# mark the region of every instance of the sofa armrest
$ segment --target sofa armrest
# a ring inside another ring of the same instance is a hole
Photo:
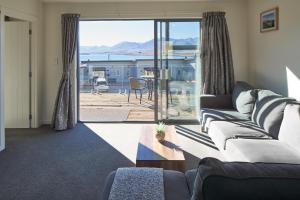
[[[194,183],[197,173],[197,169],[191,169],[193,170],[189,170],[185,172],[185,175],[187,182],[190,193],[191,196],[193,193]]]
[[[212,108],[233,109],[232,96],[230,95],[201,95],[200,98],[200,108]]]
[[[255,200],[259,199],[270,200],[277,200],[282,199],[289,200],[293,200],[300,196],[300,165],[294,164],[258,163],[234,162],[222,162],[213,158],[205,158],[200,161],[197,174],[195,180],[192,198],[192,200],[203,200],[208,199],[212,200],[225,199],[240,199]]]
[[[107,177],[105,181],[104,188],[102,192],[102,198],[100,199],[107,200],[109,199],[110,191],[114,180],[115,174],[116,176],[116,171],[114,171],[110,173]]]

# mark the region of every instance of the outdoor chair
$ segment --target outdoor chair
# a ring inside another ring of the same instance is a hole
[[[131,78],[129,79],[130,85],[130,87],[128,93],[128,102],[129,102],[131,91],[134,90],[136,98],[137,98],[137,91],[141,92],[140,93],[140,103],[141,105],[143,90],[146,89],[145,86],[145,80],[140,78]]]
[[[167,91],[167,84],[166,80],[162,81],[160,83],[160,89],[163,91]],[[172,95],[171,88],[168,88],[168,92],[169,98],[167,99],[170,99],[170,102],[173,103],[173,99]]]

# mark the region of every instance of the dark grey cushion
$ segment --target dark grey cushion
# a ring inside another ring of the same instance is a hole
[[[252,116],[252,121],[258,125],[266,131],[268,135],[272,136],[273,138],[277,139],[283,116],[284,109],[287,103],[293,102],[296,100],[295,99],[284,97],[273,92],[269,90],[261,90],[258,92],[258,96]]]
[[[280,129],[279,136],[279,140],[286,143],[298,151],[299,155],[300,153],[300,103],[298,104],[289,104],[285,107],[283,120]]]
[[[193,193],[194,183],[197,173],[197,169],[193,169],[191,170],[186,171],[185,175],[186,177],[186,179],[190,193],[191,197]]]
[[[226,163],[222,162],[213,158],[206,158],[201,160],[195,180],[192,200],[209,200],[232,199],[255,200],[261,199],[268,200],[294,200],[299,199],[300,193],[300,165],[286,164],[276,164],[254,163],[238,163],[240,162]]]
[[[178,171],[164,170],[164,182],[165,200],[190,200],[191,197],[187,182],[184,174]],[[105,187],[103,193],[103,200],[108,200],[112,184],[115,176],[115,172],[113,172],[107,177]]]
[[[109,198],[110,192],[114,179],[116,172],[117,171],[114,171],[112,172],[107,176],[104,187],[102,194],[102,200],[108,200]]]
[[[184,174],[180,172],[176,171],[168,170],[164,170],[164,184],[165,196],[165,200],[190,200],[191,197],[187,182]]]
[[[232,96],[233,106],[233,107],[241,113],[249,116],[252,114],[257,96],[257,90],[256,90],[246,82],[237,82],[234,88]]]

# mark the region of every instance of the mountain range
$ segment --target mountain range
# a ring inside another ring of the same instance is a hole
[[[112,46],[80,46],[80,54],[84,54],[108,53],[123,54],[125,53],[128,54],[145,54],[143,55],[153,54],[154,45],[154,41],[153,39],[148,41],[140,43],[136,42],[131,42],[125,41]],[[184,39],[170,39],[170,40],[173,44],[174,45],[190,45],[197,44],[199,38],[188,38]]]

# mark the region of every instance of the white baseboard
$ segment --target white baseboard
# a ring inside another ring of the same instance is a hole
[[[51,120],[41,120],[40,123],[41,127],[43,125],[50,125],[51,124]]]

